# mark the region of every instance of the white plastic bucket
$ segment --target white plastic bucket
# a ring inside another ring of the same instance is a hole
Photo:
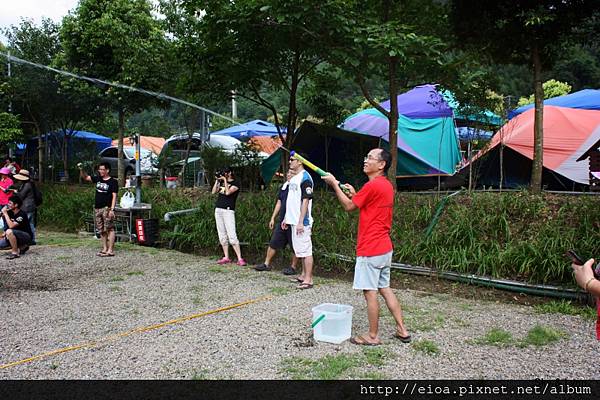
[[[325,303],[312,308],[312,319],[313,323],[319,319],[324,314],[324,318],[316,324],[313,329],[313,335],[315,340],[331,343],[339,344],[351,337],[352,317],[352,313],[353,307],[349,305],[344,305],[329,303]]]

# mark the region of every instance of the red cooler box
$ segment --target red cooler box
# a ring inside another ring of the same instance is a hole
[[[137,243],[141,245],[148,246],[154,246],[158,239],[159,235],[159,228],[158,219],[143,219],[139,218],[135,220],[136,235],[137,237]]]

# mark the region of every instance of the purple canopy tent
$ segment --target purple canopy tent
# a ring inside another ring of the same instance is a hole
[[[400,151],[397,172],[397,176],[443,175],[454,174],[461,158],[458,140],[454,128],[453,111],[444,98],[437,90],[435,85],[430,84],[418,86],[411,90],[398,96],[398,147]],[[388,140],[389,123],[386,117],[374,107],[354,114],[346,119],[339,127],[343,129]],[[390,100],[380,103],[384,109],[390,110]]]

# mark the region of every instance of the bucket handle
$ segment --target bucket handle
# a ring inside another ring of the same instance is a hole
[[[314,329],[316,325],[317,325],[325,318],[325,314],[321,314],[313,323],[312,322],[311,329]]]

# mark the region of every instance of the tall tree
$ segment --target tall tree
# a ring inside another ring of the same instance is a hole
[[[26,65],[13,63],[11,78],[9,82],[10,97],[15,113],[19,115],[26,134],[38,137],[38,163],[39,179],[43,181],[45,145],[42,135],[51,129],[52,117],[52,107],[57,101],[57,94],[58,86],[54,73]],[[59,27],[49,19],[43,19],[38,27],[30,20],[23,19],[19,25],[13,26],[5,32],[8,38],[8,48],[14,56],[42,65],[50,65],[60,50],[59,33]]]
[[[329,17],[335,14],[330,6],[333,1],[318,1],[292,2],[281,0],[243,0],[234,2],[223,0],[200,1],[196,0],[171,0],[162,2],[164,12],[172,23],[171,30],[174,36],[181,44],[181,57],[188,67],[191,78],[203,90],[216,95],[222,100],[230,96],[231,91],[235,90],[236,96],[247,99],[269,110],[278,126],[285,125],[288,133],[284,139],[280,130],[282,140],[288,148],[292,146],[299,113],[297,105],[299,92],[306,80],[323,60],[323,50],[309,28],[313,26],[327,26],[330,22]],[[265,90],[280,91],[286,95],[287,105],[286,110],[280,110],[265,95]]]
[[[64,18],[61,33],[65,62],[75,71],[85,75],[134,87],[152,90],[160,88],[162,80],[168,73],[165,68],[164,59],[165,36],[158,21],[152,16],[152,6],[148,0],[81,0],[75,11]],[[152,97],[110,86],[104,88],[106,97],[118,115],[118,176],[121,184],[124,184],[123,145],[124,129],[126,116],[146,107],[154,101]]]
[[[394,0],[345,1],[338,12],[327,28],[318,30],[318,35],[323,39],[330,61],[339,66],[357,82],[364,96],[370,104],[388,118],[389,131],[388,131],[392,165],[388,173],[391,182],[396,188],[396,168],[398,160],[397,139],[398,121],[399,113],[397,99],[398,94],[414,85],[439,78],[440,70],[439,66],[443,63],[445,44],[441,34],[446,23],[443,4],[434,1]],[[375,76],[385,78],[390,105],[389,110],[385,109],[373,95],[367,83],[368,79]]]
[[[529,64],[533,73],[533,90],[535,98],[534,153],[531,183],[531,192],[540,193],[542,186],[543,154],[543,103],[542,72],[550,68],[555,60],[555,52],[558,48],[557,44],[566,36],[572,36],[574,27],[585,17],[591,15],[595,1],[591,0],[529,0],[516,2],[508,0],[502,0],[491,2],[482,2],[475,0],[456,0],[451,3],[451,14],[454,30],[462,45],[478,49],[484,57],[487,53],[494,62],[505,63]]]

